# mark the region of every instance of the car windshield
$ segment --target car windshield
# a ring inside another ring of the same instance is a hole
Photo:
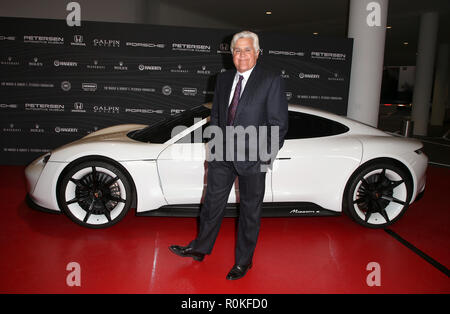
[[[202,105],[194,108],[188,111],[183,112],[174,116],[171,116],[161,121],[151,125],[143,129],[138,130],[130,132],[127,136],[137,141],[143,142],[160,143],[164,143],[176,134],[171,134],[175,127],[180,126],[184,126],[189,127],[193,125],[196,119],[200,118],[203,119],[210,115],[210,110]],[[178,128],[179,132],[183,131],[180,128]]]

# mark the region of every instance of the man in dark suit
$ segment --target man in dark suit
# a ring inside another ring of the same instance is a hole
[[[206,193],[200,215],[200,225],[198,237],[187,246],[171,245],[170,250],[181,257],[191,257],[195,260],[202,261],[205,254],[210,254],[219,231],[230,191],[237,175],[239,179],[240,210],[235,260],[235,264],[226,278],[230,280],[242,278],[251,267],[260,227],[261,208],[265,191],[266,166],[272,163],[278,151],[282,146],[288,125],[288,109],[283,82],[280,75],[268,72],[257,64],[260,49],[257,35],[247,30],[234,35],[231,44],[231,49],[236,70],[230,70],[218,75],[211,114],[210,125],[218,127],[222,131],[224,142],[223,159],[209,161]],[[237,140],[242,142],[242,146],[234,142],[232,138],[226,136],[230,128],[239,129],[255,129],[256,140],[244,136]],[[268,160],[261,157],[261,150],[271,153]],[[270,142],[276,132],[278,131],[277,143]],[[261,131],[263,127],[267,128],[266,137]],[[251,159],[252,152],[257,152],[256,158]],[[244,152],[239,152],[239,148],[244,146]],[[242,156],[246,157],[243,161]]]

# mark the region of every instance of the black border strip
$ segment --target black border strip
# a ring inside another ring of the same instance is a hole
[[[448,277],[450,277],[450,273],[449,269],[445,266],[441,264],[419,249],[401,237],[391,229],[384,229],[384,231],[390,235],[395,239],[411,250],[422,258],[429,263],[434,267],[445,274]]]

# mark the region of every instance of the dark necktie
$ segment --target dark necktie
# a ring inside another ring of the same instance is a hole
[[[242,75],[239,75],[239,80],[236,86],[234,94],[232,100],[231,104],[229,105],[228,112],[228,116],[227,125],[233,125],[234,118],[235,116],[239,101],[241,89],[241,85],[243,77]]]

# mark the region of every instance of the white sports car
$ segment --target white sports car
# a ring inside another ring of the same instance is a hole
[[[198,216],[205,190],[207,169],[205,139],[195,136],[209,125],[209,109],[201,106],[150,126],[133,124],[119,125],[97,131],[42,156],[30,164],[25,170],[28,191],[27,200],[32,207],[51,212],[63,212],[76,223],[90,228],[102,228],[110,226],[121,220],[130,208],[136,208],[137,216]],[[266,177],[266,186],[263,208],[263,217],[286,216],[320,216],[339,215],[344,211],[359,224],[369,227],[384,227],[391,224],[401,217],[409,206],[425,190],[425,175],[428,162],[427,156],[421,151],[422,143],[418,140],[392,136],[377,129],[335,114],[297,105],[289,105],[289,128],[284,144]],[[236,216],[239,202],[238,179],[229,196],[226,216]]]

